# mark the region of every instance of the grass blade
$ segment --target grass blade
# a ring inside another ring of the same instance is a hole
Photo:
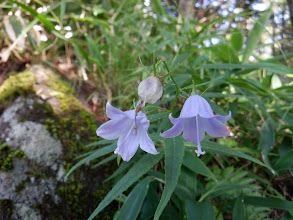
[[[97,150],[92,154],[83,159],[73,166],[68,172],[65,177],[65,179],[77,168],[82,165],[92,160],[100,157],[114,151],[117,146],[115,142],[114,144],[101,148]]]

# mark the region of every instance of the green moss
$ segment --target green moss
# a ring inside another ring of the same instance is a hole
[[[60,79],[57,75],[47,74],[50,79],[47,83],[48,86],[53,89],[60,92],[65,93],[75,94],[75,91],[70,84]]]
[[[25,187],[26,182],[27,184],[27,180],[22,180],[19,184],[15,186],[15,192],[18,193],[24,189]]]
[[[50,79],[47,83],[47,84],[51,89],[55,91],[54,94],[60,101],[60,105],[61,113],[63,113],[63,114],[74,109],[79,108],[83,108],[81,104],[73,95],[74,93],[75,95],[75,91],[69,83],[65,82],[58,77],[54,75],[48,74],[48,75]]]
[[[0,200],[0,219],[10,219],[14,208],[12,201],[7,199],[2,199],[4,200]]]
[[[82,204],[79,203],[82,201],[84,201],[83,195],[81,193],[84,188],[80,183],[77,184],[72,182],[71,184],[69,183],[66,187],[64,186],[60,187],[57,189],[57,193],[62,197],[65,197],[68,204],[72,212],[77,213],[75,214],[79,215],[83,213]]]
[[[32,91],[33,89],[34,79],[34,75],[30,72],[24,72],[19,74],[8,76],[10,77],[6,79],[0,87],[0,102],[6,99],[12,98],[17,94],[22,94],[28,91]]]
[[[26,158],[26,156],[24,152],[20,150],[16,150],[15,152],[14,150],[14,154],[16,158]]]
[[[13,167],[13,158],[26,158],[26,156],[24,152],[20,150],[17,150],[13,151],[9,145],[5,144],[1,144],[1,141],[0,144],[0,170],[6,171],[6,172],[11,170]]]

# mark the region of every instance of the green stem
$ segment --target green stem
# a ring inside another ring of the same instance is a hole
[[[164,64],[168,72],[168,74],[173,82],[176,88],[176,93],[174,101],[173,100],[172,106],[170,112],[172,112],[174,108],[176,102],[179,94],[179,90],[180,91],[178,86],[172,75],[171,75],[168,67],[165,61],[163,61]]]

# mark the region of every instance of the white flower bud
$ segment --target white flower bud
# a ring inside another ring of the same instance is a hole
[[[143,103],[149,103],[154,104],[157,100],[161,98],[163,91],[162,85],[159,78],[157,76],[153,75],[152,75],[148,77],[141,82],[138,87],[138,94]]]

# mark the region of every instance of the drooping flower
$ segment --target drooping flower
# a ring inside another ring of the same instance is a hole
[[[169,138],[174,137],[180,135],[183,131],[183,138],[188,141],[197,144],[198,148],[199,149],[195,151],[198,157],[201,155],[205,154],[205,152],[201,150],[201,142],[205,136],[205,132],[212,137],[222,137],[229,136],[229,132],[225,124],[221,123],[228,121],[231,117],[231,111],[228,116],[214,115],[211,107],[205,99],[198,95],[193,95],[187,99],[181,111],[179,118],[173,118],[170,113],[169,118],[171,122],[174,126],[160,135],[165,138]]]
[[[124,161],[129,161],[133,157],[137,150],[138,146],[143,150],[148,153],[153,154],[157,154],[159,153],[156,149],[153,142],[149,137],[147,133],[149,126],[149,122],[146,115],[142,111],[138,112],[137,116],[135,118],[135,109],[124,112],[114,107],[108,102],[106,105],[106,114],[111,120],[105,123],[98,128],[96,132],[99,137],[110,140],[119,138],[118,140],[117,147],[114,153],[120,155]]]

